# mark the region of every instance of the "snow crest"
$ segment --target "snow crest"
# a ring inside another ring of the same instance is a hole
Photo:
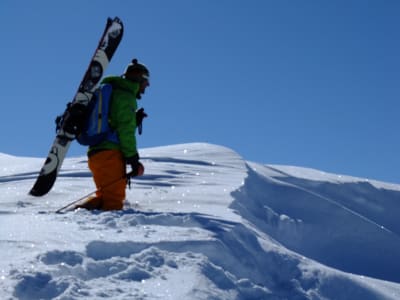
[[[209,144],[196,143],[144,149],[140,153],[147,172],[144,176],[135,180],[127,194],[125,210],[116,212],[91,212],[80,210],[62,215],[52,213],[58,208],[95,190],[84,157],[67,159],[52,191],[40,199],[26,195],[36,177],[41,160],[0,155],[0,211],[1,217],[0,248],[3,258],[0,264],[0,297],[4,299],[275,299],[400,299],[399,263],[396,256],[400,249],[400,223],[395,216],[399,216],[400,187],[347,176],[343,177],[314,170],[286,166],[264,165],[246,161],[231,149]]]

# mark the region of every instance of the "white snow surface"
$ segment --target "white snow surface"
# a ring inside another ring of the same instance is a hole
[[[140,151],[146,170],[145,175],[132,181],[132,188],[127,191],[127,202],[123,211],[106,212],[79,210],[63,214],[53,213],[59,208],[95,190],[85,157],[67,158],[54,187],[46,196],[36,198],[28,195],[44,159],[16,157],[0,153],[0,299],[232,299],[400,299],[400,185],[386,183],[291,166],[265,165],[247,161],[232,150],[217,145],[195,143],[144,149]]]

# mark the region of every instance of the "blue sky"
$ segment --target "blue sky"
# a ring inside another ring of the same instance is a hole
[[[136,57],[147,65],[151,72],[151,86],[139,104],[150,114],[144,125],[144,134],[138,138],[139,148],[191,142],[209,142],[232,148],[248,160],[269,164],[283,164],[309,167],[326,171],[400,183],[400,144],[399,140],[400,80],[400,1],[323,1],[311,0],[299,1],[239,0],[123,1],[39,1],[2,0],[0,4],[1,46],[2,66],[0,72],[3,106],[0,112],[1,152],[21,156],[45,157],[54,137],[54,120],[74,95],[103,29],[107,16],[119,16],[125,23],[125,36],[106,74],[120,74],[130,60]],[[86,148],[74,144],[68,156],[85,155]]]

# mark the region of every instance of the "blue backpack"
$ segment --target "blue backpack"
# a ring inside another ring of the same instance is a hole
[[[81,133],[77,138],[78,143],[82,145],[89,146],[94,146],[106,140],[118,143],[119,141],[118,137],[115,131],[110,127],[109,120],[110,103],[112,92],[112,84],[102,84],[95,92],[91,100],[88,105],[87,115],[86,122]]]

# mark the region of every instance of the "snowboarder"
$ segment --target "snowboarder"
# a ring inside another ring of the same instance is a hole
[[[76,207],[77,208],[108,210],[119,210],[123,208],[123,203],[125,199],[125,191],[127,182],[126,171],[126,165],[130,166],[132,170],[130,174],[134,176],[142,175],[144,171],[144,167],[139,161],[139,154],[137,148],[135,132],[137,127],[137,99],[140,99],[149,85],[149,72],[146,66],[134,59],[127,67],[123,75],[107,77],[102,80],[102,83],[111,84],[112,86],[111,107],[109,115],[110,126],[117,134],[118,138],[118,142],[106,140],[95,146],[90,146],[88,150],[88,166],[91,171],[97,188],[96,195],[90,197],[82,204]]]

